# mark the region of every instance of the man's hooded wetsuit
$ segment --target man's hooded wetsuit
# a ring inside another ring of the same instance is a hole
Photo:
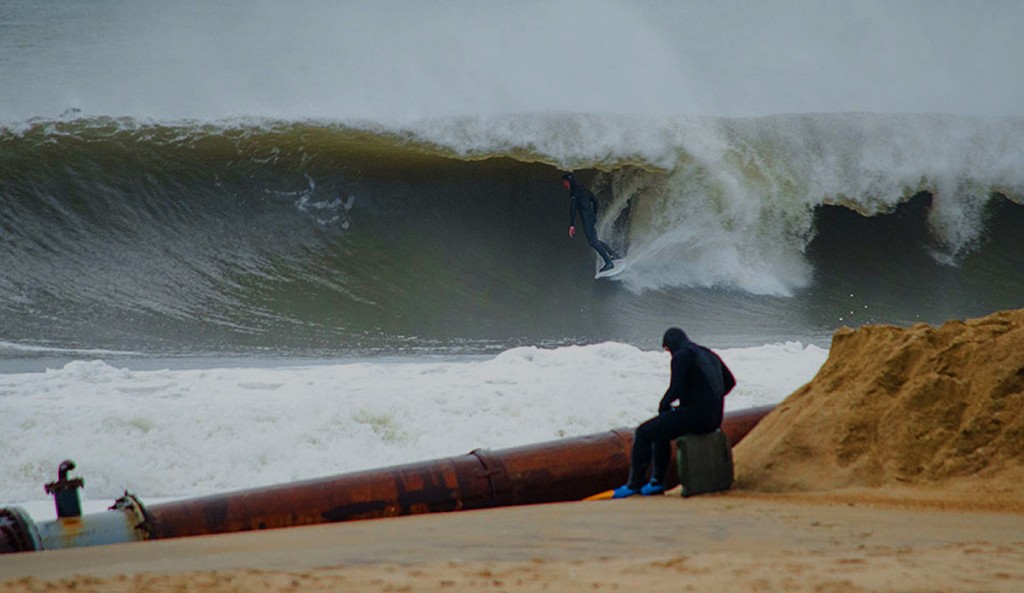
[[[671,440],[685,434],[702,434],[712,432],[720,427],[723,417],[724,397],[735,385],[735,380],[729,369],[714,352],[689,340],[685,333],[676,327],[666,331],[663,344],[672,353],[670,385],[659,404],[659,415],[640,425],[635,432],[628,486],[633,490],[640,490],[647,467],[653,458],[652,481],[661,483],[671,460]],[[678,400],[680,405],[674,409],[671,404]]]
[[[617,259],[615,252],[605,243],[598,239],[595,225],[597,220],[598,202],[594,194],[582,185],[576,182],[572,174],[566,174],[562,178],[570,183],[570,227],[575,226],[575,219],[578,212],[583,224],[583,229],[589,244],[608,265],[613,259]]]

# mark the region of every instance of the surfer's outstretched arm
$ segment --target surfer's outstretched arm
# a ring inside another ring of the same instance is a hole
[[[577,213],[577,200],[574,194],[570,196],[569,225],[569,236],[574,238],[575,230],[575,221]]]

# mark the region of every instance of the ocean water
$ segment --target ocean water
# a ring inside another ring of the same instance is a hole
[[[634,424],[650,415],[667,381],[667,362],[658,349],[663,329],[676,324],[721,353],[740,379],[730,409],[779,402],[820,368],[835,328],[870,323],[938,323],[1024,305],[1024,43],[1024,13],[1016,2],[701,3],[697,2],[288,2],[0,2],[0,501],[37,503],[63,458],[77,461],[91,500],[114,499],[126,488],[146,499],[190,496],[591,433]],[[571,169],[602,201],[599,234],[628,257],[628,269],[613,279],[595,281],[596,257],[581,237],[568,238],[568,202],[559,177]]]

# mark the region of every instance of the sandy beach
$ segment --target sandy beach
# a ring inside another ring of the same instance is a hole
[[[684,498],[674,492],[662,497],[543,505],[400,518],[0,556],[0,592],[53,591],[543,591],[588,590],[819,592],[903,591],[956,592],[1018,592],[1024,581],[1024,514],[938,509],[906,502],[913,493],[893,494],[888,502],[865,502],[854,492],[819,498],[737,492]]]
[[[813,380],[786,399],[733,448],[737,483],[729,492],[683,498],[677,489],[664,496],[500,508],[0,556],[0,592],[120,591],[548,591],[581,590],[816,592],[1014,592],[1024,591],[1024,497],[1022,493],[1024,428],[1024,311],[1009,311],[974,320],[908,327],[876,326],[837,330],[827,362]]]
[[[543,505],[290,528],[268,532],[225,535],[0,556],[0,592],[53,591],[545,591],[582,590],[709,591],[894,591],[1019,591],[1024,581],[1024,514],[951,510],[914,506],[905,495],[894,495],[890,503],[862,502],[855,493],[821,498],[733,493],[684,499],[671,492],[667,497]]]

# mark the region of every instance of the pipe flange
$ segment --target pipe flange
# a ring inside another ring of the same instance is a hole
[[[509,476],[501,457],[483,449],[474,449],[469,455],[476,457],[483,470],[477,472],[476,477],[487,480],[490,487],[490,495],[499,506],[518,504],[519,500],[518,492]]]
[[[139,532],[143,540],[152,538],[151,528],[152,522],[147,510],[143,504],[135,495],[131,494],[126,490],[121,498],[119,498],[107,510],[124,512],[131,518],[134,529]]]
[[[34,523],[26,511],[19,507],[0,508],[0,554],[42,550],[42,546],[38,531]]]

